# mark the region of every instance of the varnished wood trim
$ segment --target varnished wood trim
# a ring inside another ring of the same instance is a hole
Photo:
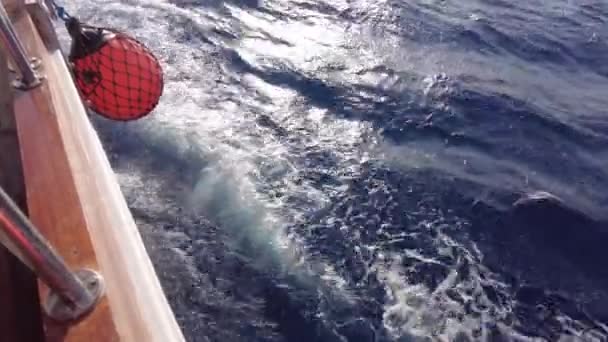
[[[64,145],[49,101],[50,95],[47,86],[40,87],[17,95],[15,106],[18,113],[17,122],[20,137],[25,179],[27,183],[27,198],[30,217],[33,222],[72,269],[87,267],[94,269],[99,269],[93,247],[87,232],[86,220],[68,163]],[[47,321],[47,330],[50,340],[81,341],[107,341],[118,341],[118,334],[115,329],[112,315],[107,302],[107,298],[104,298],[94,312],[79,324],[66,331],[63,326]],[[47,288],[41,283],[42,298],[46,298]]]
[[[37,342],[43,340],[42,324],[38,293],[36,286],[36,279],[30,270],[6,249],[0,245],[0,341],[30,341]],[[4,53],[0,48],[0,184],[22,209],[25,208],[25,192],[22,175],[19,148],[14,117],[12,90],[9,84],[7,61]]]

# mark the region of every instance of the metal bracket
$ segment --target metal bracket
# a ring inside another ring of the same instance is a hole
[[[50,290],[50,291],[43,307],[46,315],[54,320],[62,322],[74,321],[89,313],[93,309],[104,293],[105,288],[103,278],[95,271],[88,269],[81,269],[74,272],[74,274],[84,286],[90,294],[91,301],[83,303],[78,303],[78,307],[63,300],[59,294]]]
[[[45,78],[45,77],[35,72],[34,75],[36,76],[35,80],[29,84],[25,84],[22,79],[22,78],[18,76],[13,80],[12,85],[15,88],[21,90],[27,90],[32,89],[40,85]],[[35,71],[39,69],[41,65],[41,60],[35,57],[31,57],[29,65]],[[9,65],[9,71],[13,73],[17,73],[10,64]]]
[[[30,89],[40,84],[41,80],[34,70],[31,65],[25,49],[18,37],[11,21],[3,5],[0,4],[0,42],[2,42],[4,48],[10,55],[16,67],[19,71],[22,81],[14,84],[15,86],[21,89]]]
[[[35,57],[31,57],[30,60],[30,65],[34,70],[38,70],[39,69],[41,65],[41,61],[39,58]],[[9,58],[8,68],[9,72],[13,73],[17,73],[17,71],[12,63],[12,62]]]

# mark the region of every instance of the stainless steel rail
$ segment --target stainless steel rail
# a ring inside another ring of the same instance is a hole
[[[19,70],[21,77],[18,87],[26,89],[33,88],[41,83],[41,79],[34,69],[34,65],[28,57],[24,48],[17,36],[6,11],[3,5],[0,3],[0,41],[6,48]]]
[[[52,248],[46,240],[38,231],[1,187],[0,188],[0,242],[26,263],[48,287],[51,291],[44,306],[47,314],[52,318],[61,321],[75,320],[89,312],[95,306],[103,291],[102,279],[93,271],[85,269],[72,273],[63,260]]]

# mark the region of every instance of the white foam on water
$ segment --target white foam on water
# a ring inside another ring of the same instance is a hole
[[[165,88],[160,104],[150,117],[127,124],[147,136],[148,144],[173,146],[175,154],[187,158],[194,151],[204,163],[192,188],[183,192],[182,203],[190,212],[202,215],[221,227],[229,230],[236,248],[241,243],[253,244],[260,256],[255,259],[261,269],[265,269],[266,263],[279,264],[288,272],[300,269],[303,278],[310,276],[327,284],[321,286],[347,292],[346,282],[333,267],[322,260],[312,260],[307,256],[305,242],[299,240],[297,232],[290,232],[285,228],[305,220],[308,213],[327,204],[331,193],[340,189],[319,188],[303,177],[299,159],[306,157],[292,153],[322,152],[330,151],[337,159],[339,167],[355,170],[361,158],[356,147],[369,128],[363,123],[338,119],[328,114],[326,109],[301,105],[302,98],[296,91],[265,81],[255,74],[235,71],[223,59],[223,49],[232,48],[244,61],[261,70],[274,64],[264,64],[264,58],[279,59],[303,72],[320,66],[342,37],[342,31],[323,21],[287,24],[271,20],[263,13],[248,11],[226,4],[219,9],[208,7],[192,7],[185,9],[171,2],[146,0],[128,2],[104,1],[93,3],[70,1],[65,3],[71,14],[79,16],[83,21],[124,30],[141,40],[157,54],[163,65],[165,73]],[[265,115],[278,126],[290,132],[302,132],[292,141],[278,137],[258,122],[260,115]],[[223,30],[237,34],[238,41],[229,41],[215,30]],[[275,39],[285,40],[290,44],[267,44],[263,38],[270,34]],[[123,186],[130,187],[129,175],[120,175]],[[294,199],[307,205],[303,207],[291,203]],[[117,171],[134,172],[132,168]],[[205,39],[213,43],[200,43]]]

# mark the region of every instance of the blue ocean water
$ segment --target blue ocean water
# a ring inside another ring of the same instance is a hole
[[[123,125],[96,118],[95,122],[170,301],[188,341],[608,341],[608,230],[608,130],[608,2],[602,0],[505,1],[501,0],[440,1],[436,0],[259,0],[101,0],[89,2],[65,1],[66,8],[85,22],[127,30],[155,51],[166,70],[166,86],[161,104],[149,118]],[[520,197],[540,191],[548,192],[562,199],[560,205],[512,206]]]

